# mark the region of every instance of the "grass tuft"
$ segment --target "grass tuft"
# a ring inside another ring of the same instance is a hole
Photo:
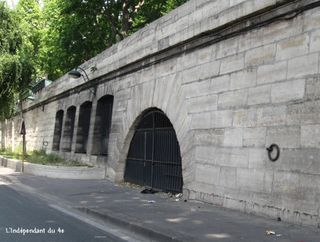
[[[57,166],[85,166],[89,167],[86,165],[74,160],[66,160],[62,158],[55,154],[46,154],[45,150],[35,150],[26,155],[25,161],[36,164],[48,165]],[[0,155],[4,156],[4,157],[13,159],[17,159],[21,160],[22,156],[20,152],[14,152],[9,149],[1,149],[0,151]]]

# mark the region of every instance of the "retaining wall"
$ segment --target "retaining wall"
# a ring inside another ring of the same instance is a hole
[[[182,6],[82,65],[89,73],[90,83],[80,79],[74,80],[65,75],[41,92],[36,103],[28,102],[24,104],[28,149],[44,148],[51,152],[56,113],[73,105],[77,107],[75,121],[79,116],[79,106],[86,101],[92,101],[91,123],[94,123],[97,100],[107,94],[114,97],[111,128],[108,146],[108,157],[91,155],[92,145],[93,125],[90,125],[87,154],[76,154],[74,143],[71,152],[58,152],[62,156],[97,165],[106,170],[107,178],[118,182],[123,179],[126,157],[134,131],[143,111],[155,107],[163,110],[174,126],[180,146],[183,170],[184,193],[186,197],[244,211],[276,217],[291,222],[319,226],[320,194],[320,100],[320,14],[319,1],[232,0],[200,1],[191,0]],[[20,118],[16,117],[1,126],[5,136],[2,140],[6,146],[17,146],[20,141],[18,130]],[[274,143],[280,146],[280,158],[275,162],[269,161],[266,148]],[[97,94],[93,95],[90,87],[97,87]],[[90,72],[91,66],[96,66],[98,71]]]

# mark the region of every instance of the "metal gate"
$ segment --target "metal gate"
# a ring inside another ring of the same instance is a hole
[[[126,167],[124,179],[128,182],[152,188],[153,189],[166,192],[181,193],[183,184],[180,149],[174,129],[170,121],[162,111],[158,110],[151,110],[145,114],[137,127],[133,138],[130,145],[128,156],[126,162]]]

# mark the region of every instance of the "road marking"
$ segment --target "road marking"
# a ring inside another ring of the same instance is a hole
[[[106,223],[101,222],[101,223],[94,221],[94,220],[87,217],[79,212],[74,212],[61,207],[54,204],[49,204],[49,206],[63,213],[82,221],[105,232],[108,234],[124,241],[131,242],[141,242],[141,239],[135,239],[125,234],[121,231],[121,228],[115,228],[115,226],[110,225],[106,225]]]
[[[108,237],[106,236],[100,236],[98,235],[93,237],[96,239],[104,239]]]
[[[56,223],[56,221],[52,220],[46,220],[45,223]]]

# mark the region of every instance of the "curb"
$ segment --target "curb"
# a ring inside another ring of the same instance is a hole
[[[76,209],[90,216],[107,221],[110,223],[125,229],[129,231],[150,239],[152,239],[152,241],[167,242],[167,241],[182,242],[182,240],[169,236],[157,231],[153,230],[149,228],[146,228],[141,225],[128,221],[121,219],[106,213],[102,213],[93,209],[88,208],[84,207],[78,207]]]
[[[35,164],[27,162],[24,162],[24,173],[38,176],[42,176],[51,178],[68,179],[105,179],[105,169],[94,167],[96,168],[80,167],[75,167],[53,166],[43,165],[39,164]],[[17,172],[21,171],[21,161],[19,160],[11,159],[0,156],[0,165],[6,167],[13,169]]]

